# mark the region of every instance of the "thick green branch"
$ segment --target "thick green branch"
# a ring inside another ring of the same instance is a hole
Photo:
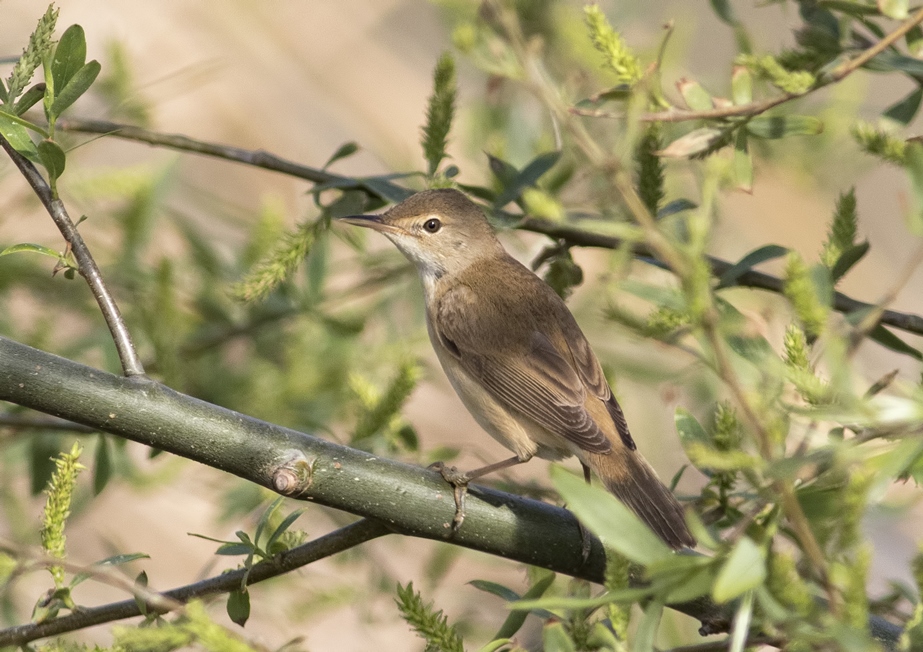
[[[481,486],[470,487],[464,526],[453,535],[450,525],[455,510],[452,490],[437,472],[382,458],[246,416],[179,393],[144,377],[120,377],[73,362],[0,337],[0,399],[30,408],[173,453],[233,474],[292,497],[311,501],[369,518],[393,532],[442,541],[596,582],[602,582],[606,556],[598,538],[585,533],[569,510]],[[715,633],[729,630],[729,613],[705,598],[672,606],[702,622],[705,631]],[[894,647],[901,629],[875,616],[870,621],[871,633],[889,647]],[[582,553],[583,537],[590,536],[590,552],[585,562]]]

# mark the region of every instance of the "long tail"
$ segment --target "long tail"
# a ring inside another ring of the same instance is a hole
[[[660,480],[653,469],[641,455],[626,448],[619,451],[613,451],[607,454],[584,454],[583,461],[599,476],[606,488],[630,508],[656,533],[672,548],[695,547],[696,541],[687,527],[683,510],[673,495]]]

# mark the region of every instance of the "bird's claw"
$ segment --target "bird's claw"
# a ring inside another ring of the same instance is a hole
[[[431,464],[428,468],[438,471],[445,481],[453,487],[453,492],[456,510],[452,521],[451,528],[453,534],[457,532],[461,526],[465,518],[465,505],[467,493],[468,483],[470,479],[466,473],[460,472],[455,466],[447,467],[442,461]]]

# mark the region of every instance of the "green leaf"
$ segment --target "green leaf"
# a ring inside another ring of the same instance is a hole
[[[711,445],[711,438],[695,417],[682,407],[676,409],[674,419],[675,425],[681,441],[685,444],[693,442],[698,442]]]
[[[686,79],[681,79],[676,85],[678,90],[689,108],[694,111],[703,111],[713,109],[714,105],[712,97],[698,82]]]
[[[230,542],[231,543],[225,543],[216,550],[216,555],[227,556],[249,555],[250,553],[254,552],[254,548],[251,544]]]
[[[101,67],[97,61],[93,60],[81,67],[73,76],[64,88],[56,91],[56,96],[49,110],[50,117],[57,118],[82,95],[87,91],[100,73]]]
[[[744,652],[749,633],[753,610],[753,592],[749,591],[745,595],[737,609],[735,615],[732,628],[731,644],[727,652]]]
[[[94,467],[94,494],[99,495],[111,479],[113,473],[110,448],[109,440],[106,435],[100,433],[97,444]]]
[[[843,252],[839,257],[831,270],[831,276],[834,283],[844,276],[850,269],[864,257],[869,250],[870,246],[867,241],[852,246]]]
[[[658,210],[656,218],[661,219],[688,210],[693,210],[699,207],[698,205],[687,199],[681,198],[669,202]]]
[[[663,612],[664,604],[661,600],[654,599],[644,607],[643,617],[638,627],[632,647],[632,652],[648,652],[654,649],[654,644],[657,631]]]
[[[735,545],[718,575],[713,588],[713,598],[720,603],[725,603],[760,585],[766,577],[765,551],[748,537],[744,536]]]
[[[918,360],[923,360],[923,354],[917,349],[909,345],[891,331],[881,324],[879,324],[869,332],[868,337],[888,349],[900,353],[910,356]]]
[[[86,64],[86,41],[83,28],[77,24],[69,26],[63,34],[54,52],[51,68],[55,91],[58,95],[75,75]]]
[[[15,115],[20,116],[37,103],[42,100],[46,91],[46,86],[43,82],[32,86],[29,90],[24,93],[16,103],[12,110]]]
[[[226,607],[229,618],[235,623],[243,627],[249,618],[250,614],[250,601],[249,592],[245,589],[232,591],[229,595]]]
[[[918,87],[905,97],[885,110],[882,115],[899,123],[904,126],[908,125],[915,117],[920,107],[923,96],[923,88]]]
[[[750,153],[747,140],[748,138],[746,130],[739,130],[735,139],[733,165],[734,174],[738,188],[748,193],[752,192],[754,174],[752,154]]]
[[[21,244],[12,245],[4,249],[0,250],[0,256],[22,252],[32,252],[48,256],[57,260],[61,258],[61,254],[58,252],[45,246],[31,243],[19,243]]]
[[[58,144],[51,140],[44,139],[37,145],[37,152],[42,165],[44,166],[52,180],[56,180],[63,174],[66,163],[66,158],[63,150]]]
[[[725,130],[708,127],[696,129],[673,141],[659,153],[661,157],[672,158],[687,158],[708,151],[723,140],[726,136]]]
[[[513,590],[503,585],[489,581],[476,579],[468,582],[468,584],[482,591],[495,595],[508,602],[520,600],[521,596]]]
[[[324,165],[322,169],[325,170],[335,162],[348,157],[354,154],[360,149],[356,142],[350,141],[340,146],[328,160]]]
[[[503,191],[493,204],[497,208],[501,208],[510,202],[519,198],[525,188],[535,185],[538,179],[554,166],[563,154],[559,151],[552,151],[540,154],[506,183]],[[505,177],[508,170],[504,170]]]
[[[722,21],[731,26],[737,25],[737,19],[732,8],[729,0],[710,0],[710,3],[714,12]]]
[[[1,112],[0,113],[0,133],[13,147],[18,152],[33,162],[38,162],[39,158],[34,144],[25,127],[15,122]]]
[[[558,466],[553,466],[551,473],[553,484],[567,503],[569,508],[585,526],[602,538],[606,544],[630,560],[643,565],[647,565],[671,558],[674,553],[632,511],[616,498],[602,489],[588,485],[582,480]]]
[[[738,65],[733,68],[731,83],[732,89],[732,98],[735,105],[744,105],[752,102],[753,96],[753,81],[752,74],[749,69],[745,66]]]
[[[877,5],[882,14],[892,19],[901,20],[907,18],[908,12],[909,0],[877,0]]]
[[[521,628],[530,612],[523,610],[521,611],[513,611],[506,619],[497,632],[492,639],[509,638],[515,635]],[[556,579],[555,574],[551,573],[536,582],[526,593],[523,597],[524,600],[533,600],[541,598]],[[532,610],[531,612],[542,618],[547,618],[553,615],[545,610]],[[519,599],[519,595],[514,598],[506,601],[511,602]],[[514,595],[516,595],[513,591],[508,591]],[[499,585],[495,585],[501,588],[506,588]]]
[[[150,555],[143,553],[127,553],[114,555],[94,563],[92,567],[109,566],[117,566],[129,563],[141,559],[150,559]],[[76,574],[70,583],[70,587],[73,588],[94,575],[90,572]]]
[[[913,195],[913,200],[910,210],[906,211],[908,218],[908,230],[915,236],[923,236],[923,145],[914,143],[907,146],[905,154],[906,168],[910,178]]]
[[[815,135],[823,132],[823,123],[818,118],[811,116],[786,115],[788,116],[757,116],[746,123],[746,130],[755,137],[766,139],[777,139],[795,135]]]
[[[558,621],[554,621],[546,623],[542,630],[542,648],[543,652],[576,652],[576,645],[567,632],[562,622]]]
[[[784,256],[788,253],[789,249],[780,245],[770,244],[758,248],[748,253],[744,256],[736,263],[725,271],[719,279],[717,289],[733,286],[740,277],[757,265]]]
[[[271,535],[268,540],[265,547],[267,552],[270,554],[274,554],[272,548],[276,542],[288,528],[307,510],[303,509],[296,509],[283,520]]]

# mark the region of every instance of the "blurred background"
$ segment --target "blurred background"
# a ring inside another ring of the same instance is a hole
[[[452,462],[466,469],[508,454],[479,429],[456,398],[428,347],[416,279],[389,244],[368,236],[361,263],[337,230],[307,266],[303,286],[324,296],[307,309],[269,318],[272,328],[244,330],[238,338],[200,329],[205,320],[191,315],[221,312],[229,323],[270,314],[277,297],[262,314],[233,304],[226,291],[280,232],[318,215],[307,182],[241,165],[122,141],[70,135],[69,168],[60,185],[71,214],[89,217],[80,229],[105,269],[118,276],[117,291],[146,359],[157,359],[153,374],[179,390],[278,423],[348,443],[356,409],[386,387],[397,362],[419,381],[391,432],[419,438],[418,447],[379,441],[372,449],[422,463],[458,453]],[[180,1],[68,0],[60,3],[59,32],[74,22],[86,29],[89,56],[104,66],[97,87],[70,110],[72,116],[111,119],[278,155],[317,168],[347,141],[359,143],[359,153],[333,165],[337,173],[362,176],[424,169],[419,139],[435,61],[452,46],[452,29],[473,5],[461,0],[273,0]],[[837,196],[855,184],[862,237],[871,241],[871,253],[838,289],[856,298],[874,302],[893,288],[911,254],[903,218],[908,192],[904,174],[862,154],[847,133],[855,113],[870,119],[911,90],[908,80],[860,73],[809,100],[826,123],[823,135],[774,141],[757,151],[754,191],[724,191],[711,253],[734,261],[764,242],[785,245],[815,261]],[[484,577],[523,590],[526,572],[515,564],[438,543],[388,538],[252,589],[254,609],[245,633],[273,648],[299,636],[310,650],[417,649],[422,645],[396,613],[393,584],[411,580],[475,641],[486,640],[507,616],[499,601],[466,583]],[[146,551],[152,558],[129,567],[146,570],[152,588],[167,589],[215,574],[228,563],[211,542],[188,536],[189,531],[229,540],[238,529],[251,529],[269,496],[215,471],[163,455],[152,459],[139,445],[85,439],[90,476],[105,446],[114,469],[111,480],[96,498],[86,477],[67,535],[71,560],[88,563],[117,552]],[[587,279],[569,301],[596,350],[614,372],[615,387],[644,453],[667,482],[686,461],[673,428],[673,412],[707,392],[710,382],[674,349],[638,338],[603,318],[598,292],[612,295],[613,265],[607,252],[573,250]],[[12,261],[0,258],[0,333],[53,352],[115,371],[112,352],[84,284],[51,276],[51,261]],[[662,72],[666,89],[683,77],[695,79],[716,95],[727,95],[735,37],[702,0],[678,2],[602,2],[608,17],[647,61],[654,55],[665,23],[675,25]],[[490,80],[459,55],[459,109],[449,148],[464,183],[487,183],[485,150],[521,166],[550,143],[545,117],[536,108],[497,119]],[[42,499],[31,494],[43,460],[63,445],[61,435],[0,431],[0,537],[35,543]],[[873,591],[882,592],[914,553],[919,521],[900,509],[913,493],[898,486],[866,519],[875,546]],[[27,241],[61,249],[61,238],[9,161],[0,160],[0,246]],[[784,4],[760,8],[741,1],[736,8],[751,30],[756,51],[774,51],[791,42],[796,9]],[[6,0],[0,4],[0,56],[17,56],[46,5],[34,0]],[[737,290],[733,299],[775,345],[783,335],[779,299],[759,292]],[[860,368],[870,383],[896,368],[908,383],[919,380],[917,367],[873,344],[864,344]],[[33,600],[48,587],[45,576],[29,576],[4,598],[4,624],[27,621]],[[315,537],[350,519],[311,505],[295,526]],[[923,312],[922,274],[917,269],[890,307],[906,312]],[[670,195],[694,192],[699,173],[694,162],[668,165]],[[517,259],[531,261],[547,242],[540,237],[507,233],[503,239]],[[535,460],[505,477],[537,490],[547,484],[547,464]],[[581,2],[560,2],[554,12],[567,30],[582,30]],[[116,591],[88,582],[77,593],[83,605],[122,598]],[[359,293],[351,291],[361,267],[380,270],[386,282]],[[662,635],[687,638],[698,624],[674,615]],[[637,263],[631,269],[641,280],[664,282],[664,273]],[[680,492],[702,484],[692,469],[681,480]],[[105,643],[106,627],[80,635]],[[185,282],[192,269],[215,284]],[[326,279],[317,291],[310,273]],[[222,601],[211,612],[224,619]]]

